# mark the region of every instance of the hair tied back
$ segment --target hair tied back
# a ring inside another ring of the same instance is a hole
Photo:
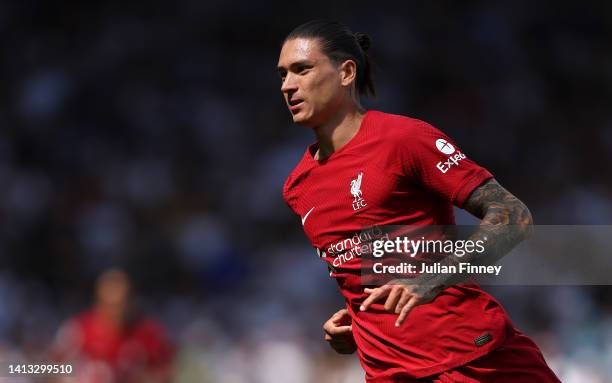
[[[366,34],[365,33],[357,32],[358,33],[354,33],[355,38],[357,42],[361,48],[364,52],[367,52],[371,45],[371,41],[370,37]]]

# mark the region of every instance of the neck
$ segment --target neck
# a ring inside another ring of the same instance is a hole
[[[342,109],[331,117],[328,121],[314,129],[318,145],[318,150],[313,157],[317,160],[321,160],[326,158],[346,144],[356,135],[359,130],[360,126],[365,114],[365,110],[361,106],[351,105]]]
[[[107,321],[118,327],[122,326],[125,317],[125,313],[126,309],[124,305],[110,305],[99,303],[95,305],[94,310],[102,317]]]

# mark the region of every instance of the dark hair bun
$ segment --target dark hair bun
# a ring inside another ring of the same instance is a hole
[[[356,40],[364,52],[365,52],[369,49],[371,45],[371,41],[370,37],[366,34],[358,32],[354,34]]]

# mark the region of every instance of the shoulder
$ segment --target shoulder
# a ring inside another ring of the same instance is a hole
[[[420,142],[424,139],[431,137],[438,137],[444,134],[439,130],[427,122],[416,118],[400,115],[375,111],[371,112],[373,130],[376,131],[375,135],[395,146],[400,146],[409,145]]]

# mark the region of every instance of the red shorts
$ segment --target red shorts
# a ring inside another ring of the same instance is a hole
[[[488,354],[459,367],[430,377],[414,380],[414,382],[447,383],[514,383],[518,382],[525,383],[559,383],[560,381],[549,367],[536,344],[529,338],[509,325],[507,337],[500,346]]]

